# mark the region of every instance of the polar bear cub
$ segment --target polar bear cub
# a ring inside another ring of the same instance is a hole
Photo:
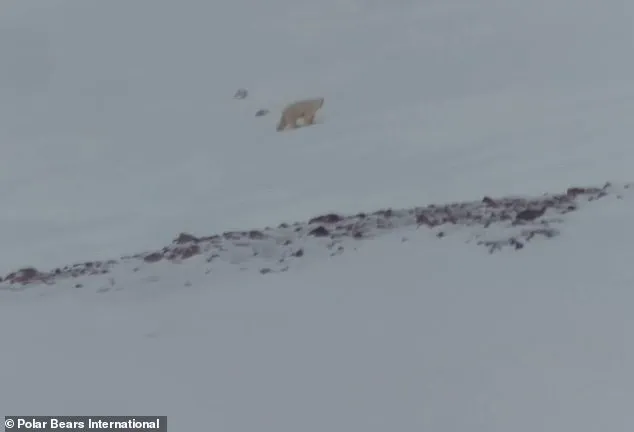
[[[297,101],[288,105],[283,111],[279,122],[277,126],[277,131],[281,131],[289,127],[293,129],[297,128],[297,122],[299,119],[303,119],[304,125],[310,125],[314,124],[314,118],[317,111],[323,106],[324,98],[318,98],[314,99],[309,99]]]

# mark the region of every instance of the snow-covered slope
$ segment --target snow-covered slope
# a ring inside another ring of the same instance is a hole
[[[158,281],[156,263],[168,263],[168,269],[187,260],[188,271],[209,274],[227,270],[252,271],[256,270],[263,274],[293,270],[299,265],[354,250],[368,241],[387,234],[403,236],[401,240],[406,241],[411,232],[421,229],[440,239],[456,235],[467,243],[485,247],[491,254],[508,248],[519,250],[535,240],[559,237],[569,213],[585,209],[588,203],[609,197],[623,198],[631,195],[632,184],[614,185],[607,183],[601,187],[570,188],[564,193],[529,197],[515,196],[499,198],[485,197],[478,201],[454,203],[404,209],[383,209],[370,213],[358,213],[354,215],[324,214],[303,222],[282,223],[275,228],[269,227],[196,236],[189,233],[181,233],[168,245],[160,249],[122,256],[115,259],[77,262],[47,270],[26,267],[0,277],[0,289],[20,290],[35,284],[58,285],[70,285],[79,288],[100,286],[96,292],[110,291],[116,283],[115,275],[123,275],[128,284],[144,280]],[[126,272],[135,274],[132,280],[126,278]]]
[[[629,250],[633,240],[632,149],[634,102],[634,6],[622,1],[557,0],[295,1],[48,0],[44,2],[8,2],[0,10],[0,320],[0,414],[168,414],[170,429],[233,432],[348,431],[592,432],[632,431],[634,296]],[[283,105],[298,98],[325,96],[317,125],[279,134],[274,129]],[[248,89],[247,99],[232,98],[238,87]]]
[[[256,272],[194,272],[188,265],[156,264],[160,280],[144,280],[131,272],[115,274],[116,283],[110,290],[41,286],[17,292],[0,291],[0,339],[4,342],[0,374],[0,414],[27,412],[44,415],[96,413],[126,415],[158,412],[169,416],[170,430],[257,431],[474,431],[478,432],[597,431],[631,432],[634,422],[631,408],[634,397],[634,344],[631,335],[634,325],[630,245],[634,242],[634,199],[607,196],[580,211],[569,213],[565,232],[558,239],[539,241],[519,251],[490,254],[476,246],[465,246],[459,235],[440,239],[425,230],[411,230],[405,243],[398,233],[368,241],[354,251],[285,272],[262,275]]]
[[[214,2],[156,0],[114,1],[55,0],[45,2],[9,2],[0,13],[2,70],[0,74],[0,203],[0,237],[4,245],[0,259],[0,274],[27,265],[49,267],[86,259],[106,259],[126,252],[160,247],[166,236],[179,232],[223,232],[305,219],[330,211],[350,213],[472,199],[486,195],[537,194],[564,190],[571,185],[631,180],[631,144],[634,104],[633,6],[617,0],[598,2],[587,0],[377,1],[237,0]],[[315,96],[326,97],[317,127],[281,134],[274,131],[281,107],[294,99]],[[233,100],[234,91],[243,86],[250,91],[247,100]],[[261,107],[272,110],[268,116],[254,117]]]

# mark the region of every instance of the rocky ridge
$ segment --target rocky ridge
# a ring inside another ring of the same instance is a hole
[[[493,239],[476,233],[471,240],[493,253],[505,249],[520,250],[536,239],[557,237],[565,214],[576,211],[586,203],[614,194],[620,199],[630,188],[630,184],[615,186],[607,182],[603,187],[572,187],[559,194],[547,194],[537,197],[510,197],[492,198],[487,196],[478,201],[462,202],[405,209],[387,209],[353,215],[325,214],[304,222],[282,223],[277,227],[246,231],[236,231],[207,236],[197,236],[183,232],[164,248],[106,261],[87,261],[45,271],[29,267],[23,268],[0,278],[0,285],[9,286],[39,284],[54,284],[60,281],[86,276],[107,275],[115,267],[123,263],[145,266],[160,262],[180,263],[195,258],[202,259],[209,273],[217,263],[228,263],[245,269],[244,264],[257,259],[257,270],[263,274],[288,270],[293,260],[302,259],[309,250],[312,255],[319,250],[332,256],[342,253],[362,241],[402,228],[433,229],[437,238],[444,238],[458,227],[478,227],[485,231],[496,226],[502,234]]]

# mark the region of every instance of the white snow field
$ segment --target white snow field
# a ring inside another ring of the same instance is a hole
[[[634,134],[634,5],[620,0],[506,0],[454,1],[228,0],[224,1],[118,0],[6,1],[0,14],[2,68],[0,78],[0,203],[1,275],[23,266],[49,267],[86,259],[106,259],[124,252],[157,248],[177,232],[219,232],[302,220],[327,211],[353,212],[473,199],[484,195],[535,194],[565,190],[570,185],[632,180],[631,138]],[[274,131],[282,107],[295,99],[325,96],[316,127],[284,133]],[[232,99],[237,88],[249,90],[246,100]],[[272,110],[268,116],[254,117],[261,107]]]
[[[268,432],[421,432],[634,431],[634,278],[631,249],[634,239],[634,170],[634,4],[615,0],[480,0],[310,1],[29,0],[4,2],[0,11],[0,260],[0,415],[168,415],[169,431]],[[304,97],[325,97],[315,126],[279,133],[275,129],[283,105]],[[246,99],[233,99],[239,87],[249,91]]]
[[[440,240],[427,230],[406,230],[365,242],[358,250],[329,259],[310,260],[288,272],[263,275],[256,272],[197,272],[191,260],[180,265],[157,262],[153,280],[128,271],[111,273],[116,285],[96,290],[94,285],[76,289],[67,284],[35,286],[19,291],[0,291],[0,339],[3,344],[0,373],[0,414],[51,415],[168,415],[168,430],[240,432],[402,431],[551,432],[630,432],[634,426],[634,342],[633,285],[630,250],[634,240],[634,196],[619,198],[608,196],[568,216],[565,231],[557,239],[541,240],[519,251],[489,255],[483,248],[465,244],[458,234]]]

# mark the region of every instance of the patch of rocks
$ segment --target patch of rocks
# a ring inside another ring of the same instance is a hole
[[[221,263],[243,266],[252,262],[261,274],[267,274],[287,271],[291,262],[309,255],[324,254],[334,256],[356,246],[360,241],[402,228],[433,229],[437,238],[446,238],[455,227],[480,227],[480,234],[475,235],[476,244],[485,247],[491,254],[505,249],[520,250],[533,240],[555,238],[560,232],[555,226],[562,223],[565,214],[579,209],[584,202],[594,201],[613,193],[621,193],[630,188],[629,184],[617,187],[607,183],[601,187],[573,187],[560,194],[546,194],[540,197],[512,197],[492,198],[487,196],[478,201],[462,202],[405,209],[387,209],[353,215],[330,213],[315,217],[306,222],[284,223],[275,228],[245,231],[233,231],[207,236],[196,236],[189,233],[181,233],[170,244],[161,249],[123,257],[117,260],[84,262],[43,272],[31,267],[13,272],[0,279],[0,283],[9,285],[52,284],[59,280],[87,276],[108,274],[114,266],[124,262],[132,262],[137,266],[150,266],[160,262],[180,263],[196,257],[206,266],[206,273],[213,271],[213,266]],[[502,235],[492,239],[483,234],[494,225]]]
[[[246,99],[248,95],[248,90],[245,88],[241,88],[237,89],[234,95],[234,99]]]
[[[116,259],[106,261],[90,261],[56,268],[52,270],[44,272],[40,271],[33,267],[26,267],[10,273],[2,278],[0,278],[0,283],[11,284],[26,284],[37,283],[54,284],[56,280],[84,276],[101,275],[109,273],[110,269],[117,263]]]

